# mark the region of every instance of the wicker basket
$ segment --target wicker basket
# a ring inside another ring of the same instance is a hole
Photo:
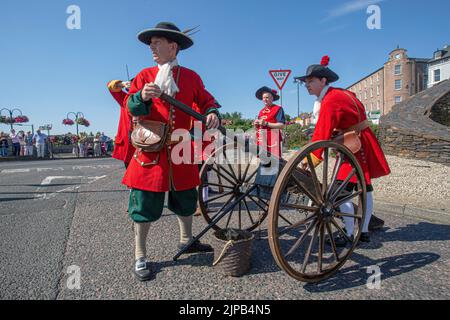
[[[213,265],[218,271],[227,276],[239,277],[250,271],[250,267],[252,248],[252,243],[255,236],[250,232],[239,229],[239,236],[240,240],[226,240],[225,234],[226,230],[221,230],[214,233],[214,238],[212,243],[214,248],[214,260]]]

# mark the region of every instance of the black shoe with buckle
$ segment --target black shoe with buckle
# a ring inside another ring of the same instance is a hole
[[[368,232],[362,232],[359,240],[361,242],[369,243],[370,241],[370,237]]]
[[[198,240],[194,242],[184,253],[190,253],[209,252],[213,252],[213,248],[209,245],[207,244],[203,244]],[[178,247],[180,250],[184,248],[187,245],[179,243]]]
[[[137,279],[141,281],[147,281],[151,279],[153,275],[151,271],[150,263],[147,259],[143,258],[139,258],[141,259],[136,260],[133,271]]]
[[[348,245],[346,244],[350,244],[354,241],[354,237],[353,235],[349,236],[349,237],[351,241],[347,240],[348,239],[341,234],[340,234],[335,237],[334,238],[334,242],[336,247],[344,247]],[[330,245],[331,247],[331,240],[328,238],[326,241],[327,245]]]
[[[369,231],[372,231],[381,229],[384,225],[384,220],[383,220],[379,218],[374,215],[372,215],[370,221],[369,220],[369,225],[368,227]]]

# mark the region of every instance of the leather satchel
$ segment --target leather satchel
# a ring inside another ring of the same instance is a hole
[[[360,138],[360,133],[365,129],[370,126],[370,122],[368,120],[362,121],[361,120],[360,112],[357,104],[349,92],[345,92],[351,99],[354,104],[356,108],[358,113],[359,123],[347,129],[343,130],[338,130],[338,135],[332,140],[338,143],[342,144],[345,146],[354,154],[358,153],[361,149],[362,146]]]
[[[149,152],[158,152],[162,150],[166,142],[168,135],[169,130],[169,126],[165,123],[157,121],[149,120],[139,120],[136,124],[134,129],[131,135],[131,140],[134,147],[142,151]]]

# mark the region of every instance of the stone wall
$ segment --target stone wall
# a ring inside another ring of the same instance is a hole
[[[448,126],[448,112],[450,92],[450,79],[438,85],[426,90],[395,106],[389,114],[381,118],[378,137],[382,146],[384,151],[388,154],[411,158],[415,158],[448,164],[450,165],[450,129]]]

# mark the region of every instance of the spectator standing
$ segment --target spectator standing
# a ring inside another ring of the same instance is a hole
[[[47,135],[43,134],[40,130],[37,130],[35,136],[34,134],[33,140],[36,146],[37,152],[37,157],[40,158],[44,158],[45,156],[45,146],[47,139]]]
[[[33,154],[33,136],[30,131],[28,131],[24,138],[25,144],[25,156],[32,156]]]
[[[18,157],[20,153],[20,142],[18,134],[17,135],[14,129],[11,129],[10,133],[11,131],[10,137],[12,141],[13,149],[13,156]]]
[[[4,132],[0,132],[0,156],[3,157],[7,157],[8,155],[8,146],[9,148],[8,140],[8,136]]]

